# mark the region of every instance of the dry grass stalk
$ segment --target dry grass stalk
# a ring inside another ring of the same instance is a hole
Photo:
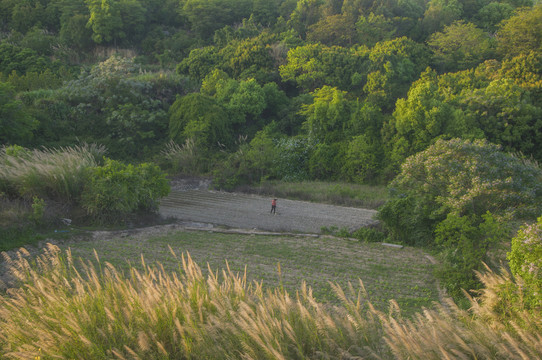
[[[9,188],[14,189],[19,195],[30,198],[34,196],[38,196],[71,202],[80,194],[86,169],[96,166],[96,159],[102,156],[106,151],[103,147],[95,145],[84,145],[82,146],[67,147],[56,149],[45,149],[23,150],[16,154],[9,153],[6,147],[0,149],[0,183]]]
[[[293,359],[316,358],[343,359],[351,358],[368,359],[532,359],[542,357],[541,317],[531,318],[529,322],[513,322],[512,327],[502,327],[486,306],[484,300],[506,277],[486,273],[482,278],[488,290],[477,300],[473,300],[473,311],[463,311],[451,302],[420,313],[412,319],[401,318],[397,304],[392,302],[389,315],[379,312],[364,300],[363,285],[357,293],[351,284],[346,294],[337,284],[332,286],[344,305],[333,309],[315,301],[310,288],[303,284],[294,298],[282,289],[264,292],[260,283],[246,284],[246,274],[235,274],[228,267],[220,273],[210,271],[206,278],[187,253],[180,257],[180,272],[167,274],[160,265],[150,266],[143,261],[144,272],[131,268],[125,275],[110,264],[75,263],[69,251],[62,255],[56,246],[48,245],[43,254],[30,263],[27,254],[21,253],[8,260],[21,285],[0,296],[0,357],[8,359],[33,358],[39,354],[42,359],[63,358],[122,359],[177,358],[190,359],[213,358],[240,359]]]

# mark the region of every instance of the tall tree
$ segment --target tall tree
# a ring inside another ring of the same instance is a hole
[[[531,8],[523,8],[514,16],[503,22],[501,27],[497,34],[498,45],[497,49],[502,56],[506,58],[511,58],[521,54],[526,54],[532,51],[538,53],[542,53],[542,3]]]
[[[437,31],[440,31],[443,27],[461,18],[463,11],[461,3],[457,0],[429,0],[422,22],[422,24],[426,37]]]
[[[118,45],[121,40],[140,37],[142,33],[145,16],[145,10],[138,0],[85,0],[90,13],[90,17],[87,26],[92,29],[93,33],[92,38],[97,44],[111,44]]]
[[[489,58],[492,54],[492,48],[489,36],[482,30],[478,28],[472,23],[466,23],[462,21],[458,21],[444,28],[443,32],[434,33],[427,42],[434,52],[433,61],[439,70],[443,72],[453,72],[459,70],[465,70],[476,66],[483,61]]]
[[[298,0],[296,7],[290,16],[290,20],[288,22],[289,26],[293,28],[302,38],[305,38],[308,28],[312,25],[317,23],[321,19],[323,10],[324,0]]]
[[[226,25],[233,25],[241,22],[243,18],[248,18],[252,11],[252,0],[185,0],[180,13],[187,18],[191,25],[191,29],[199,36],[203,39],[209,39],[213,35],[215,31],[222,28]]]
[[[309,138],[314,139],[315,141],[329,144],[340,140],[344,137],[344,133],[351,115],[351,104],[346,98],[347,93],[332,87],[326,86],[313,92],[314,100],[312,104],[304,106],[302,113],[306,116],[306,121],[304,125],[308,132]]]
[[[14,144],[25,145],[32,137],[32,131],[37,127],[38,123],[26,113],[21,102],[15,98],[15,93],[11,85],[0,81],[0,143],[5,144]]]

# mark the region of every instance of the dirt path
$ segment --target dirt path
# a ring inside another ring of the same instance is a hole
[[[373,218],[377,211],[371,210],[281,199],[277,200],[277,215],[270,214],[271,204],[270,198],[246,194],[210,191],[200,187],[194,189],[178,188],[174,187],[168,197],[162,199],[159,211],[162,216],[175,218],[179,220],[220,225],[237,228],[282,232],[320,233],[322,227],[328,227],[346,228],[351,231],[377,222]]]

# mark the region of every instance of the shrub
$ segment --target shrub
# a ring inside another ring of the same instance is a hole
[[[36,196],[33,198],[33,202],[31,206],[32,210],[32,213],[30,214],[30,218],[34,223],[38,224],[42,222],[44,216],[45,210],[45,201]]]
[[[489,211],[497,218],[530,218],[541,212],[542,184],[542,170],[535,164],[527,162],[515,156],[502,152],[499,146],[491,144],[486,141],[468,141],[454,139],[449,141],[440,140],[426,150],[408,158],[402,166],[401,173],[390,183],[391,199],[382,209],[379,216],[389,228],[391,235],[408,244],[432,244],[432,235],[436,226],[450,214],[461,216],[472,216],[480,223],[482,215]],[[409,232],[402,229],[404,224],[418,231]]]
[[[88,214],[98,219],[105,220],[119,218],[138,210],[153,210],[157,207],[159,199],[167,195],[170,189],[164,173],[155,165],[144,163],[137,166],[124,164],[118,161],[105,158],[105,162],[103,166],[91,169],[81,197],[81,204]]]
[[[384,242],[386,238],[386,234],[382,231],[378,229],[374,228],[366,228],[362,227],[354,232],[352,236],[361,241],[368,242]]]
[[[402,166],[402,172],[390,183],[391,199],[381,208],[378,216],[384,223],[392,238],[407,244],[437,247],[441,253],[442,265],[437,274],[450,293],[457,299],[462,296],[462,289],[473,289],[480,286],[475,277],[474,270],[480,269],[482,261],[487,261],[487,252],[498,243],[510,239],[508,229],[500,224],[508,220],[529,219],[542,210],[542,171],[536,164],[501,151],[499,146],[483,141],[467,141],[456,139],[448,141],[440,140],[426,150],[408,158]]]
[[[508,254],[508,259],[510,262],[510,268],[515,277],[520,278],[523,283],[522,292],[528,309],[540,311],[542,307],[542,217],[539,217],[537,223],[529,225],[525,225],[512,240],[511,250]]]

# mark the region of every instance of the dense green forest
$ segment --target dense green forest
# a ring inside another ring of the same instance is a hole
[[[441,277],[451,294],[461,296],[461,289],[479,287],[474,272],[494,256],[499,244],[510,240],[521,223],[534,221],[542,212],[542,172],[537,162],[542,160],[542,5],[528,0],[147,0],[0,0],[0,141],[2,145],[2,196],[31,198],[34,215],[40,214],[45,196],[81,205],[89,215],[99,216],[155,207],[155,200],[168,191],[156,164],[168,172],[213,175],[215,187],[224,189],[271,180],[297,181],[308,180],[344,181],[365,184],[390,184],[391,198],[379,211],[384,230],[362,229],[360,237],[392,240],[436,249],[443,262]],[[22,182],[12,169],[42,162],[45,155],[54,164],[64,163],[60,149],[81,153],[93,174],[65,181],[67,186],[46,188],[33,172]],[[121,195],[136,194],[133,199],[119,201]],[[154,183],[149,195],[139,189]],[[109,192],[98,202],[96,193]],[[121,161],[143,164],[126,166]]]
[[[541,38],[542,8],[527,1],[477,1],[245,0],[1,0],[0,5],[0,142],[30,147],[71,145],[84,142],[104,144],[111,158],[136,161],[156,159],[171,139],[198,159],[196,168],[184,171],[209,172],[215,170],[221,187],[268,179],[312,179],[386,183],[394,177],[407,157],[423,150],[440,138],[485,139],[509,152],[521,152],[524,156],[542,159]]]

